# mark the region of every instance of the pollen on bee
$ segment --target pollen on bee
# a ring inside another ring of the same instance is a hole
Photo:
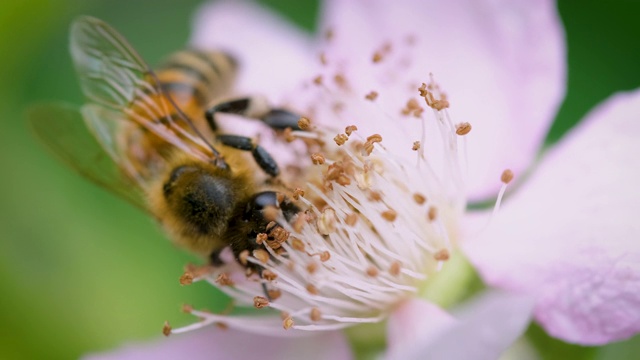
[[[269,304],[269,300],[266,298],[262,296],[255,296],[253,299],[254,303],[254,307],[257,309],[261,309],[268,306]]]
[[[434,259],[440,261],[444,261],[449,260],[450,256],[450,254],[448,250],[447,249],[443,249],[441,250],[440,250],[434,254]]]
[[[412,150],[415,151],[419,150],[421,146],[421,145],[420,141],[414,141],[412,146]]]
[[[323,154],[319,153],[312,153],[311,156],[312,163],[315,165],[320,165],[324,164],[326,160]]]
[[[357,131],[358,127],[354,125],[350,125],[345,127],[345,132],[347,136],[349,136],[355,131]]]
[[[514,178],[514,174],[511,169],[506,169],[502,172],[501,177],[501,182],[505,184],[509,184],[513,179]]]
[[[289,316],[284,319],[282,324],[284,329],[287,330],[294,326],[294,320]]]
[[[190,285],[193,283],[194,277],[193,273],[189,272],[185,272],[179,279],[180,285],[184,286],[186,285]]]
[[[272,271],[270,270],[266,269],[262,271],[261,276],[264,279],[268,281],[272,281],[276,279],[277,279],[278,275]]]
[[[172,328],[167,320],[164,324],[162,330],[163,335],[168,337],[171,334]]]
[[[320,309],[316,307],[315,307],[311,309],[310,314],[310,319],[315,322],[321,320],[322,316]]]
[[[235,284],[234,283],[228,275],[227,273],[220,273],[216,279],[215,282],[221,286],[232,286]]]
[[[472,129],[471,123],[465,122],[456,125],[456,134],[462,136],[467,135]]]
[[[261,262],[265,264],[268,262],[269,258],[269,254],[266,250],[258,249],[253,251],[253,256]]]
[[[338,146],[342,146],[343,145],[347,142],[349,138],[348,135],[344,134],[339,134],[335,136],[333,140]]]

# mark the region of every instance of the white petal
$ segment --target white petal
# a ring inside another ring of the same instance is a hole
[[[284,91],[289,90],[299,83],[300,79],[307,75],[312,52],[310,37],[281,17],[251,2],[243,1],[216,1],[206,4],[197,10],[191,44],[198,48],[226,50],[237,58],[240,63],[240,76],[238,80],[238,92],[242,95],[258,93],[277,103]]]
[[[549,152],[527,182],[506,203],[488,230],[476,241],[469,244],[466,252],[490,284],[538,296],[536,317],[549,333],[567,341],[585,344],[601,344],[626,338],[640,331],[640,195],[638,188],[640,181],[640,91],[615,95],[595,110],[553,150]]]
[[[390,359],[435,359],[458,360],[468,359],[483,360],[494,360],[514,342],[524,331],[528,325],[533,307],[533,302],[531,298],[512,294],[497,292],[488,292],[472,300],[459,309],[454,311],[455,321],[447,323],[440,323],[441,328],[431,333],[437,336],[427,336],[412,344],[408,344],[400,351],[388,354]],[[413,321],[419,322],[416,327],[426,329],[434,325],[429,323],[429,319],[416,316]]]
[[[398,109],[385,109],[394,117],[409,97],[417,98],[417,87],[410,87],[405,82],[391,88],[379,81],[384,64],[372,64],[372,55],[387,41],[392,42],[392,51],[401,52],[408,35],[416,35],[415,50],[408,61],[413,65],[403,68],[403,75],[415,82],[428,81],[428,73],[433,73],[451,102],[450,112],[455,122],[470,122],[474,128],[468,136],[469,178],[469,192],[475,196],[486,195],[499,187],[499,176],[503,169],[511,167],[518,175],[530,164],[543,140],[565,93],[565,47],[562,26],[553,1],[503,1],[497,0],[423,1],[351,1],[333,0],[325,2],[323,27],[333,29],[334,36],[328,45],[328,61],[335,61],[332,56],[340,57],[339,66],[362,97],[371,90],[379,91],[381,99],[393,97]]]
[[[170,360],[187,359],[191,360],[206,359],[259,359],[263,360],[274,359],[348,359],[352,357],[350,348],[343,334],[339,332],[317,332],[314,336],[287,338],[283,337],[269,337],[232,330],[223,330],[212,327],[203,329],[156,340],[150,343],[128,345],[112,352],[86,356],[86,360],[106,360],[113,359],[124,360],[128,359],[135,360]]]

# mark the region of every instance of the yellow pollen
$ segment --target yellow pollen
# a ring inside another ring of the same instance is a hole
[[[417,193],[416,192],[413,196],[414,201],[418,204],[421,205],[425,203],[426,202],[426,198],[424,195]]]
[[[514,173],[509,169],[507,169],[503,171],[501,175],[501,182],[505,184],[509,184],[513,179],[514,177]]]
[[[262,296],[255,296],[253,300],[254,300],[254,307],[257,309],[261,309],[268,306],[269,304],[269,303],[268,299]]]
[[[300,197],[304,197],[305,192],[304,191],[304,190],[298,187],[296,188],[295,188],[293,192],[293,196],[292,196],[295,200],[299,200]]]
[[[374,91],[372,91],[365,95],[366,100],[375,101],[378,97],[379,96],[378,92]]]
[[[412,150],[416,151],[420,149],[421,145],[420,141],[414,141],[413,143]]]

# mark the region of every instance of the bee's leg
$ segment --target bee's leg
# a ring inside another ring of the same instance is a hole
[[[297,124],[301,116],[284,109],[270,107],[265,99],[258,96],[235,99],[219,103],[215,105],[205,112],[205,116],[209,125],[213,131],[217,131],[217,125],[215,121],[215,113],[222,113],[237,114],[248,118],[260,120],[270,127],[276,130],[283,130],[290,128],[293,130],[301,130]]]
[[[270,176],[275,177],[279,175],[279,168],[276,162],[273,158],[264,148],[259,145],[255,144],[251,138],[242,136],[232,135],[218,135],[217,139],[223,144],[237,149],[251,152],[256,162],[260,167],[264,171]]]

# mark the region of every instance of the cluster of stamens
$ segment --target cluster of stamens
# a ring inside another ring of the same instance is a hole
[[[254,332],[273,331],[274,327],[303,330],[327,330],[380,321],[400,302],[417,294],[421,286],[441,269],[443,263],[449,260],[456,243],[458,221],[466,206],[465,193],[458,140],[472,130],[469,123],[453,124],[448,115],[449,100],[433,79],[414,88],[428,111],[413,96],[397,106],[397,115],[390,115],[378,108],[379,93],[375,89],[363,94],[355,93],[346,76],[334,72],[332,89],[323,79],[330,77],[322,73],[308,82],[319,90],[321,95],[315,96],[310,113],[322,118],[328,113],[335,117],[352,116],[355,120],[359,112],[352,109],[350,103],[363,110],[367,121],[347,125],[341,132],[303,117],[298,124],[302,131],[285,131],[287,141],[305,140],[308,151],[304,182],[288,194],[303,211],[289,223],[277,209],[270,215],[273,225],[255,239],[263,248],[242,254],[239,264],[232,260],[220,267],[189,267],[181,279],[183,284],[204,280],[218,287],[240,305],[251,306],[261,311],[276,310],[281,316],[231,316],[200,311],[188,307],[187,311],[201,318],[200,322],[172,332],[180,332],[214,323],[220,323]],[[419,139],[406,139],[404,149],[419,153],[409,158],[399,155],[399,149],[387,147],[385,139],[400,135],[383,132],[361,134],[389,121],[401,121],[403,117],[420,120]],[[440,158],[438,169],[428,158],[434,145],[426,140],[425,128],[429,124],[439,136],[437,153]],[[393,46],[385,42],[370,58],[374,67],[393,58]],[[323,52],[319,60],[324,67],[331,63],[330,57]],[[260,273],[247,276],[247,268],[262,269]],[[314,111],[324,108],[325,114]]]

